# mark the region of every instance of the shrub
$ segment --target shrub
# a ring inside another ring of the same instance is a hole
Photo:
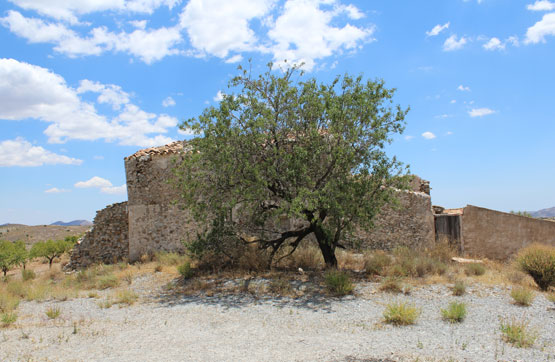
[[[19,298],[9,293],[0,292],[0,313],[6,313],[10,312],[14,310],[18,307],[20,300]]]
[[[390,324],[397,325],[410,325],[415,324],[420,312],[417,308],[412,305],[408,304],[404,302],[397,302],[388,304],[383,314],[385,322]]]
[[[392,264],[392,258],[383,251],[376,251],[371,254],[365,258],[365,262],[364,267],[367,274],[383,276],[386,272],[388,267]]]
[[[32,280],[36,278],[36,274],[33,270],[23,269],[21,271],[22,279],[25,281]]]
[[[379,288],[380,291],[392,293],[402,293],[403,291],[403,286],[401,283],[399,278],[393,277],[388,277],[384,279],[383,279],[381,284]]]
[[[523,306],[530,306],[533,301],[535,297],[535,293],[533,291],[526,288],[519,287],[517,288],[513,288],[510,295],[513,299],[515,304]]]
[[[519,348],[525,348],[533,346],[534,343],[537,338],[537,334],[529,329],[529,322],[525,320],[513,320],[511,321],[501,321],[500,329],[503,335],[503,339],[507,342],[510,343]]]
[[[13,312],[5,312],[7,313],[2,313],[0,316],[0,321],[2,322],[2,326],[5,327],[6,327],[14,323],[17,319],[17,314]]]
[[[49,319],[55,319],[59,317],[61,312],[61,310],[57,307],[51,307],[47,309],[45,313]]]
[[[546,290],[551,286],[555,286],[555,247],[538,244],[533,244],[520,251],[517,257],[517,262],[521,269],[532,277],[541,290]]]
[[[465,274],[471,276],[479,276],[484,275],[486,270],[483,264],[479,263],[469,263],[471,264],[467,264],[465,270]]]
[[[123,289],[125,290],[121,290],[116,293],[115,303],[118,304],[132,305],[133,304],[137,301],[138,297],[138,295],[134,292],[128,289]]]
[[[194,272],[189,262],[185,262],[178,267],[178,271],[181,276],[185,279],[187,279],[191,278],[194,274]]]
[[[464,295],[466,291],[466,287],[463,281],[457,280],[459,281],[456,281],[452,290],[454,296],[460,296]]]
[[[462,322],[465,318],[467,313],[466,306],[464,302],[451,302],[446,309],[441,309],[441,313],[444,320],[453,323],[458,323]]]
[[[343,296],[352,293],[354,288],[349,276],[347,273],[337,270],[332,269],[325,273],[325,282],[327,290],[334,295],[339,296]]]
[[[116,287],[119,285],[119,281],[117,277],[113,274],[109,274],[100,277],[97,282],[97,288],[100,289],[104,289]]]
[[[552,302],[555,303],[555,292],[554,292],[547,294],[547,299]]]

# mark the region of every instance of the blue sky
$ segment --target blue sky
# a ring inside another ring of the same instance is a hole
[[[111,203],[126,200],[123,158],[139,149],[189,137],[177,129],[178,122],[197,115],[207,106],[215,103],[238,66],[251,58],[256,71],[263,71],[266,62],[304,62],[307,76],[325,82],[342,73],[361,74],[368,78],[383,78],[388,86],[397,88],[396,103],[410,107],[405,134],[396,138],[389,151],[410,166],[412,172],[431,181],[433,204],[456,208],[468,204],[503,210],[534,210],[555,206],[555,107],[555,1],[457,0],[397,1],[291,0],[11,0],[0,3],[0,223],[46,224],[57,220],[92,219],[96,211]]]

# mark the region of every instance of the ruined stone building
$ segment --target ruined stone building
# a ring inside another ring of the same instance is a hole
[[[179,199],[179,192],[171,182],[174,164],[186,155],[187,142],[179,141],[169,145],[141,150],[125,159],[128,201],[109,206],[97,212],[93,228],[75,248],[71,258],[71,266],[80,267],[99,262],[110,263],[120,260],[137,261],[143,254],[151,254],[157,251],[183,251],[183,241],[190,241],[197,237],[199,226],[194,223],[188,211],[180,209],[175,202]],[[369,232],[358,231],[355,235],[357,247],[364,249],[390,249],[402,245],[414,248],[426,247],[442,237],[449,237],[464,254],[500,259],[505,259],[527,243],[540,242],[555,245],[555,223],[505,213],[472,206],[454,210],[445,210],[439,207],[432,208],[429,182],[414,176],[410,190],[398,192],[399,207],[386,206],[375,221],[376,228]]]

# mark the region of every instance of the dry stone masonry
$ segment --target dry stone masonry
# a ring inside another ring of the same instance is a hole
[[[109,264],[128,259],[128,213],[127,202],[123,202],[110,205],[103,209],[97,212],[92,229],[88,231],[72,251],[71,260],[67,267],[74,269],[77,268],[83,268],[95,263],[105,263]]]
[[[136,261],[146,254],[152,254],[158,251],[183,251],[183,241],[192,241],[206,225],[199,225],[194,222],[189,212],[178,207],[179,192],[172,182],[174,165],[185,158],[189,148],[185,141],[178,141],[165,146],[143,149],[124,159],[127,182],[128,202],[110,205],[96,214],[93,228],[76,247],[71,257],[70,268],[84,267],[96,262],[111,263],[120,260]],[[464,209],[446,210],[439,206],[432,206],[429,181],[414,177],[408,190],[398,192],[399,205],[390,205],[384,208],[375,220],[375,228],[369,232],[358,230],[352,239],[347,241],[348,246],[364,249],[376,249],[389,250],[397,246],[416,248],[425,247],[444,237],[448,237],[465,253],[494,258],[506,258],[523,246],[531,242],[541,242],[555,244],[555,223],[522,217],[469,206]]]

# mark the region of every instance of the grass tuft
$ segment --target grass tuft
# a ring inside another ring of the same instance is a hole
[[[537,333],[531,331],[529,326],[529,322],[525,320],[518,320],[514,319],[510,321],[501,321],[500,329],[503,335],[503,340],[519,348],[527,348],[533,346],[535,341],[537,338]]]
[[[27,281],[32,280],[36,278],[36,273],[32,270],[26,269],[22,269],[21,272],[22,279],[23,281]]]
[[[396,302],[388,304],[383,314],[384,320],[387,323],[399,326],[411,325],[415,324],[420,314],[420,310],[410,304],[403,302]]]
[[[124,289],[117,292],[115,298],[114,303],[119,304],[131,305],[135,303],[138,299],[138,295],[133,291],[128,289]]]
[[[441,313],[444,320],[453,323],[458,323],[462,322],[465,318],[467,313],[466,306],[464,302],[451,302],[446,309],[441,309]]]
[[[466,291],[466,287],[463,281],[457,280],[459,281],[456,281],[452,289],[452,291],[454,296],[460,296],[464,295]]]
[[[480,263],[470,263],[466,265],[465,271],[466,275],[471,276],[479,276],[484,275],[486,270],[484,265]]]
[[[56,307],[49,307],[46,311],[45,313],[49,319],[55,319],[59,317],[61,313],[61,312],[60,308]]]
[[[119,284],[119,280],[115,275],[110,273],[111,274],[104,275],[99,278],[97,282],[97,288],[102,290],[105,289],[117,287]]]
[[[371,254],[365,257],[364,263],[364,267],[367,274],[372,275],[384,276],[387,272],[387,268],[392,264],[392,258],[383,251],[376,251]]]
[[[336,296],[343,296],[349,294],[351,294],[354,288],[349,276],[347,273],[337,270],[330,270],[326,272],[324,277],[327,290],[332,294]]]
[[[178,267],[178,271],[181,276],[185,279],[189,279],[194,276],[194,271],[191,266],[190,263],[191,262],[185,262]]]
[[[511,294],[510,294],[513,299],[515,304],[522,306],[530,306],[532,303],[535,297],[535,293],[531,290],[526,288],[521,287],[517,287],[512,289]]]
[[[17,314],[13,312],[8,312],[0,314],[0,322],[2,323],[2,327],[7,327],[12,324],[17,320]]]
[[[401,283],[401,279],[396,277],[388,277],[383,279],[381,285],[379,286],[379,290],[383,292],[394,293],[401,293],[410,294],[405,292],[408,290],[407,287]]]

